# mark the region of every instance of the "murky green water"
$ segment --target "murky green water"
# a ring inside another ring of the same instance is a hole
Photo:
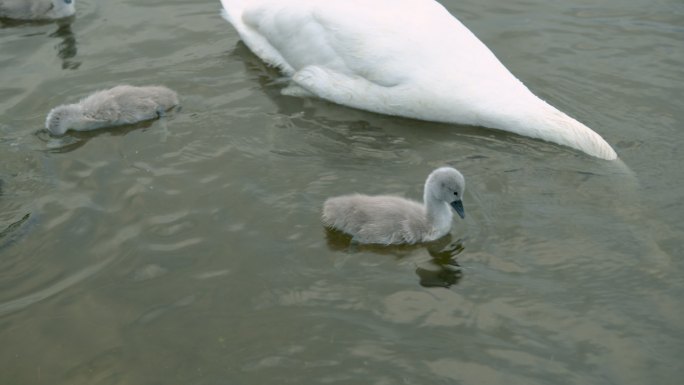
[[[614,145],[624,163],[598,161],[564,148],[490,130],[436,124],[375,115],[321,102],[280,96],[276,73],[266,68],[241,44],[232,28],[218,16],[219,1],[77,1],[77,16],[67,24],[0,23],[0,384],[679,384],[684,373],[683,161],[684,4],[679,0],[571,1],[444,1],[535,93],[588,124]],[[349,248],[346,238],[324,232],[318,216],[324,198],[348,192],[399,193],[419,199],[425,175],[444,163],[458,168],[467,176],[466,221],[456,221],[450,238],[429,246],[394,248]],[[120,83],[163,84],[180,92],[183,110],[166,119],[132,127],[55,139],[40,131],[49,108]]]

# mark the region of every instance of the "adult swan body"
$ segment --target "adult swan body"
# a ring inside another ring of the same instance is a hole
[[[375,112],[432,121],[490,127],[571,147],[602,159],[617,159],[616,153],[602,137],[588,127],[558,110],[536,96],[508,70],[478,38],[435,0],[221,0],[224,18],[233,25],[246,45],[265,62],[280,69],[291,81],[282,93],[297,96],[313,96],[344,105]]]

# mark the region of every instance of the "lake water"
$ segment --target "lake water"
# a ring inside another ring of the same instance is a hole
[[[443,2],[535,93],[596,130],[616,148],[622,162],[603,162],[559,146],[481,128],[444,125],[376,115],[323,102],[280,96],[277,72],[263,66],[219,15],[219,1],[148,0],[144,2],[77,0],[77,17],[60,23],[0,23],[0,384],[598,384],[679,384],[684,376],[684,177],[684,107],[684,4],[679,0],[471,0]],[[350,246],[347,238],[324,230],[318,217],[325,198],[350,192],[395,193],[419,199],[426,174],[441,164],[456,166],[467,177],[466,220],[455,219],[451,236],[431,245],[388,248]],[[130,127],[52,138],[40,129],[50,108],[121,83],[166,85],[181,94],[182,109],[168,118]]]

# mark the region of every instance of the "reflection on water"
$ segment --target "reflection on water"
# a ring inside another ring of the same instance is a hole
[[[74,151],[85,145],[91,140],[101,135],[116,136],[124,136],[133,131],[140,130],[146,130],[159,121],[162,123],[157,125],[163,130],[167,130],[165,122],[165,116],[159,119],[144,121],[133,124],[109,127],[88,131],[68,131],[65,135],[57,137],[52,135],[45,129],[38,130],[35,135],[44,143],[48,152],[55,153],[66,153]]]
[[[79,61],[73,60],[76,56],[78,52],[76,39],[71,27],[73,20],[60,20],[56,22],[58,27],[57,30],[49,35],[51,37],[61,38],[63,40],[58,44],[56,46],[58,58],[62,59],[62,68],[64,69],[75,70],[79,68],[82,63]]]
[[[458,283],[463,278],[463,273],[456,259],[457,255],[462,253],[465,249],[462,240],[449,243],[446,247],[440,248],[435,248],[436,244],[431,244],[427,249],[432,258],[427,264],[416,268],[416,273],[420,278],[420,284],[424,287],[441,287],[448,288]]]
[[[333,251],[343,251],[349,253],[358,253],[365,252],[383,255],[391,255],[398,259],[407,258],[419,251],[425,250],[431,258],[416,265],[415,273],[419,278],[420,285],[424,287],[439,287],[448,288],[458,283],[464,275],[456,259],[456,257],[464,251],[465,247],[462,240],[453,241],[451,233],[437,240],[428,243],[408,245],[394,245],[360,244],[352,241],[352,236],[334,229],[325,228],[325,234],[328,248]]]
[[[75,16],[52,21],[48,20],[29,21],[23,20],[0,19],[0,29],[7,28],[18,28],[30,26],[57,25],[57,29],[48,35],[48,37],[61,39],[61,42],[56,45],[57,57],[61,59],[62,63],[62,69],[77,70],[82,63],[79,61],[74,60],[78,52],[76,37],[72,30],[72,25],[75,20]]]

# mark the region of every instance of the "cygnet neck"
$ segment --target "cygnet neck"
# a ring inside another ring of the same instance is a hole
[[[453,214],[448,203],[443,200],[436,197],[432,189],[430,181],[428,180],[425,185],[424,190],[424,196],[423,198],[426,211],[427,221],[431,224],[434,229],[450,228],[453,217]]]

